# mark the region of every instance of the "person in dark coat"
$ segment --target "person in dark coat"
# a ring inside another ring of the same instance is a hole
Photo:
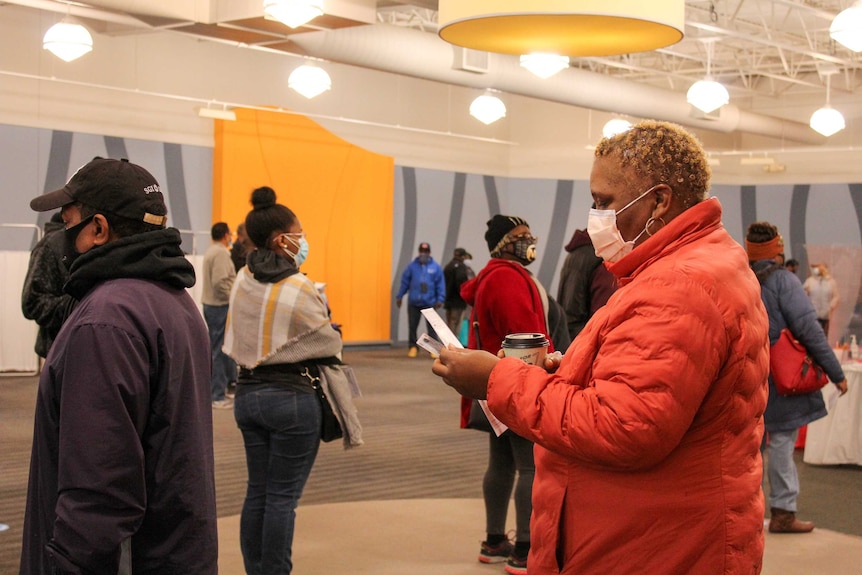
[[[750,225],[746,235],[746,245],[751,267],[761,284],[761,295],[769,320],[769,341],[771,346],[777,342],[783,329],[788,328],[795,339],[801,342],[817,364],[821,366],[843,395],[847,390],[847,382],[840,364],[817,321],[816,313],[797,276],[786,269],[776,256],[781,253],[783,243],[776,227],[768,222],[758,222]],[[804,533],[814,530],[814,523],[796,518],[799,481],[793,455],[799,429],[809,423],[825,416],[827,412],[821,391],[791,396],[779,395],[770,373],[768,402],[764,413],[765,433],[761,451],[765,453],[771,515],[769,531],[773,533]]]
[[[230,247],[230,254],[236,271],[245,266],[248,253],[254,249],[253,244],[246,234],[244,221],[238,225],[236,229],[236,239]]]
[[[445,282],[445,295],[444,306],[447,324],[450,329],[457,337],[460,333],[462,322],[464,318],[467,305],[460,294],[460,289],[463,283],[476,275],[466,262],[472,260],[472,256],[463,248],[455,248],[452,259],[443,270]]]
[[[568,331],[572,339],[577,336],[597,309],[603,306],[616,289],[616,280],[612,273],[603,265],[603,260],[596,255],[594,247],[586,230],[576,230],[570,241],[565,247],[567,254],[561,270],[557,299],[566,313]]]
[[[209,338],[201,313],[186,289],[195,284],[194,268],[182,253],[180,231],[165,227],[168,213],[157,181],[144,169],[125,160],[97,158],[79,169],[63,188],[31,200],[31,208],[39,212],[62,208],[71,276],[63,289],[79,302],[54,341],[41,374],[35,408],[33,441],[24,524],[20,575],[138,573],[217,575],[218,546],[212,435]]]
[[[56,211],[45,225],[44,230],[45,234],[32,250],[22,292],[21,306],[24,317],[37,322],[38,330],[35,346],[35,351],[40,357],[45,358],[63,323],[77,303],[72,296],[63,292],[63,287],[69,276],[69,271],[64,261],[64,225],[60,211]]]

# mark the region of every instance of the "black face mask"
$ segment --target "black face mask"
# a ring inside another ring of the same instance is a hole
[[[535,238],[522,238],[515,241],[510,244],[513,248],[512,253],[515,257],[522,265],[527,266],[535,260],[537,255],[536,248],[536,242]]]
[[[77,237],[85,226],[90,223],[94,215],[84,219],[76,225],[64,230],[64,237],[63,262],[67,269],[70,269],[76,258],[81,255],[77,250],[75,246]]]

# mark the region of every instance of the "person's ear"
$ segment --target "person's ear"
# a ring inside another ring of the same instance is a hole
[[[671,210],[673,199],[673,193],[671,188],[665,184],[660,184],[654,189],[655,199],[655,205],[653,209],[652,217],[658,219],[668,214]]]
[[[106,218],[101,214],[96,214],[93,218],[93,240],[95,245],[103,245],[107,243],[110,238],[110,226]]]

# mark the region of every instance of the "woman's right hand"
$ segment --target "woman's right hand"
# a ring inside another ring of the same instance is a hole
[[[847,393],[848,389],[848,385],[847,380],[846,378],[839,382],[835,383],[835,384],[838,388],[840,392],[840,396],[842,396]]]

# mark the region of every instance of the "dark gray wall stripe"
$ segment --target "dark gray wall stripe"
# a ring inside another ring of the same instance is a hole
[[[740,200],[742,224],[742,234],[744,238],[749,225],[757,221],[756,194],[756,186],[742,186],[740,190]]]
[[[496,181],[494,177],[485,175],[483,178],[484,187],[489,210],[489,218],[494,215],[501,213],[498,191],[497,192]]]
[[[861,237],[862,235],[862,183],[852,183],[848,185],[852,203],[853,202],[855,208],[859,229]]]
[[[416,230],[418,222],[418,193],[415,167],[402,167],[402,173],[404,192],[403,232],[398,260],[393,280],[392,289],[393,302],[391,306],[390,325],[390,336],[393,341],[398,341],[398,324],[400,309],[394,305],[394,297],[398,292],[400,285],[401,275],[406,267],[413,257],[413,251],[419,246],[416,242]]]
[[[807,270],[808,266],[807,253],[804,246],[807,242],[805,225],[806,217],[807,205],[810,189],[810,185],[794,185],[791,198],[788,236],[783,237],[785,244],[785,254],[789,253],[786,246],[790,246],[793,257],[799,261],[801,270]],[[785,255],[786,260],[790,256]]]
[[[164,157],[166,176],[166,188],[168,192],[168,209],[172,226],[181,230],[191,230],[191,223],[188,196],[186,188],[182,155],[182,147],[178,144],[164,143]],[[193,234],[182,234],[184,251],[191,253],[193,244]],[[197,246],[197,252],[203,253],[201,246]]]
[[[128,157],[125,141],[123,138],[108,136],[104,136],[107,155],[109,158],[118,159],[126,158],[135,161]]]
[[[48,161],[43,189],[43,193],[47,193],[63,187],[67,181],[67,175],[69,171],[73,137],[72,132],[54,130],[52,134]],[[37,225],[43,229],[45,224],[52,216],[54,212],[40,212],[37,217]],[[34,232],[31,248],[35,245],[37,236]]]
[[[574,187],[574,180],[558,180],[550,225],[547,238],[540,241],[539,250],[542,255],[537,277],[544,287],[549,290],[561,253],[560,247],[566,244],[566,234]]]
[[[463,215],[466,186],[466,173],[456,172],[454,177],[452,199],[449,217],[449,221],[443,251],[435,258],[443,267],[451,259],[454,249],[459,246],[456,245]]]

